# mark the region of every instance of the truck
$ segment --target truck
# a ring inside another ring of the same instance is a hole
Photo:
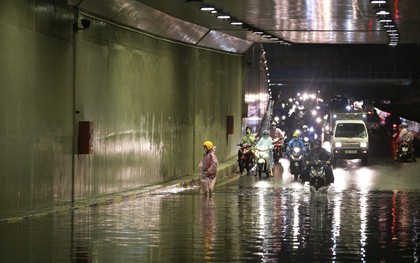
[[[333,158],[333,165],[336,165],[337,159],[361,159],[362,165],[364,166],[368,165],[369,144],[369,136],[365,120],[355,119],[339,119],[334,122],[334,126],[332,130],[330,139],[331,145],[331,150]]]
[[[324,136],[328,137],[331,136],[333,130],[335,125],[336,120],[360,120],[364,121],[367,126],[367,113],[361,110],[356,110],[352,109],[354,110],[331,110],[329,111],[328,120],[325,124],[324,128],[325,134]]]

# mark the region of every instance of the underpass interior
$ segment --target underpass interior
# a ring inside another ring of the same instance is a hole
[[[94,1],[42,2],[20,1],[3,1],[1,21],[7,26],[1,28],[1,55],[8,67],[1,68],[1,111],[2,117],[0,138],[3,146],[0,151],[3,194],[1,212],[8,215],[63,205],[70,205],[74,202],[165,181],[197,172],[196,162],[200,157],[199,143],[209,136],[215,141],[221,161],[233,159],[244,127],[243,118],[249,118],[259,127],[270,100],[269,87],[273,93],[288,89],[319,89],[327,96],[339,93],[378,101],[389,100],[397,107],[391,111],[407,109],[398,114],[412,120],[417,119],[417,95],[419,74],[419,52],[415,42],[415,32],[395,47],[377,43],[388,39],[372,15],[372,6],[354,2],[372,23],[376,23],[374,29],[362,29],[355,44],[341,42],[331,46],[321,45],[322,35],[312,38],[318,42],[306,43],[308,35],[304,34],[291,45],[284,43],[274,43],[245,28],[239,29],[200,10],[200,1],[187,2],[176,0],[181,5],[172,5],[166,1],[129,1],[127,5],[106,0],[101,6]],[[78,154],[78,121],[87,121],[94,124],[91,144],[95,149],[94,154]],[[255,15],[245,12],[242,18],[256,21],[259,15],[268,15],[261,26],[279,25],[275,11],[264,6],[266,11]],[[214,1],[214,5],[226,5],[225,12],[231,10],[233,15],[236,3]],[[365,34],[372,34],[367,40],[366,45],[359,45]],[[343,32],[338,30],[336,41],[344,41]],[[305,15],[297,12],[297,21],[306,21]],[[232,120],[233,133],[227,129],[227,119]],[[157,19],[161,19],[161,23],[148,23]],[[293,25],[298,32],[302,24]],[[174,141],[187,147],[176,147]],[[366,22],[362,15],[355,18]],[[178,156],[176,161],[167,156]]]
[[[274,179],[238,175],[236,160],[238,146],[246,126],[251,125],[256,136],[269,125],[280,100],[300,92],[319,92],[325,103],[335,94],[366,101],[374,106],[409,120],[414,131],[419,132],[419,96],[420,62],[417,0],[389,1],[402,40],[389,43],[389,37],[375,15],[376,4],[363,0],[338,1],[184,0],[0,0],[0,58],[4,65],[0,71],[0,256],[6,262],[119,262],[134,261],[149,262],[258,261],[295,260],[298,254],[301,261],[397,261],[403,257],[411,262],[418,259],[419,199],[418,163],[392,162],[387,130],[371,134],[372,153],[369,165],[362,167],[360,160],[340,160],[336,167],[337,183],[319,195],[292,178],[287,170],[288,161],[284,157]],[[202,157],[202,143],[211,139],[217,147],[220,185],[213,198],[206,198],[197,192],[198,164]],[[231,20],[200,10],[203,4],[216,6],[246,23],[240,27],[230,24]],[[378,246],[385,255],[378,253]]]

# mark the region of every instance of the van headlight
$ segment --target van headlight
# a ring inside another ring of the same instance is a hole
[[[341,148],[342,147],[342,143],[340,142],[335,142],[335,144],[334,144],[336,148]]]
[[[360,145],[361,148],[367,148],[368,146],[366,142],[361,142]]]

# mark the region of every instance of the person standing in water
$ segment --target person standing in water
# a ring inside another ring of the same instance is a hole
[[[216,148],[211,141],[205,141],[203,144],[204,152],[205,152],[202,159],[199,164],[200,176],[200,192],[205,195],[210,196],[213,194],[213,190],[216,183],[216,179],[217,169],[218,163],[217,158],[215,155],[215,150]]]

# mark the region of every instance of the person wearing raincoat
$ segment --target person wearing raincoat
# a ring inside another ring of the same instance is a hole
[[[269,158],[266,161],[268,165],[268,173],[272,178],[273,174],[274,163],[272,151],[274,147],[273,145],[273,141],[269,135],[269,131],[268,130],[264,130],[263,133],[263,137],[260,138],[256,146],[256,150],[259,151],[267,151],[268,149],[268,154]]]
[[[211,141],[204,141],[203,146],[205,152],[202,159],[199,164],[200,178],[200,191],[201,193],[209,196],[213,194],[213,190],[216,182],[216,177],[218,162],[217,158],[215,155],[215,147]]]

